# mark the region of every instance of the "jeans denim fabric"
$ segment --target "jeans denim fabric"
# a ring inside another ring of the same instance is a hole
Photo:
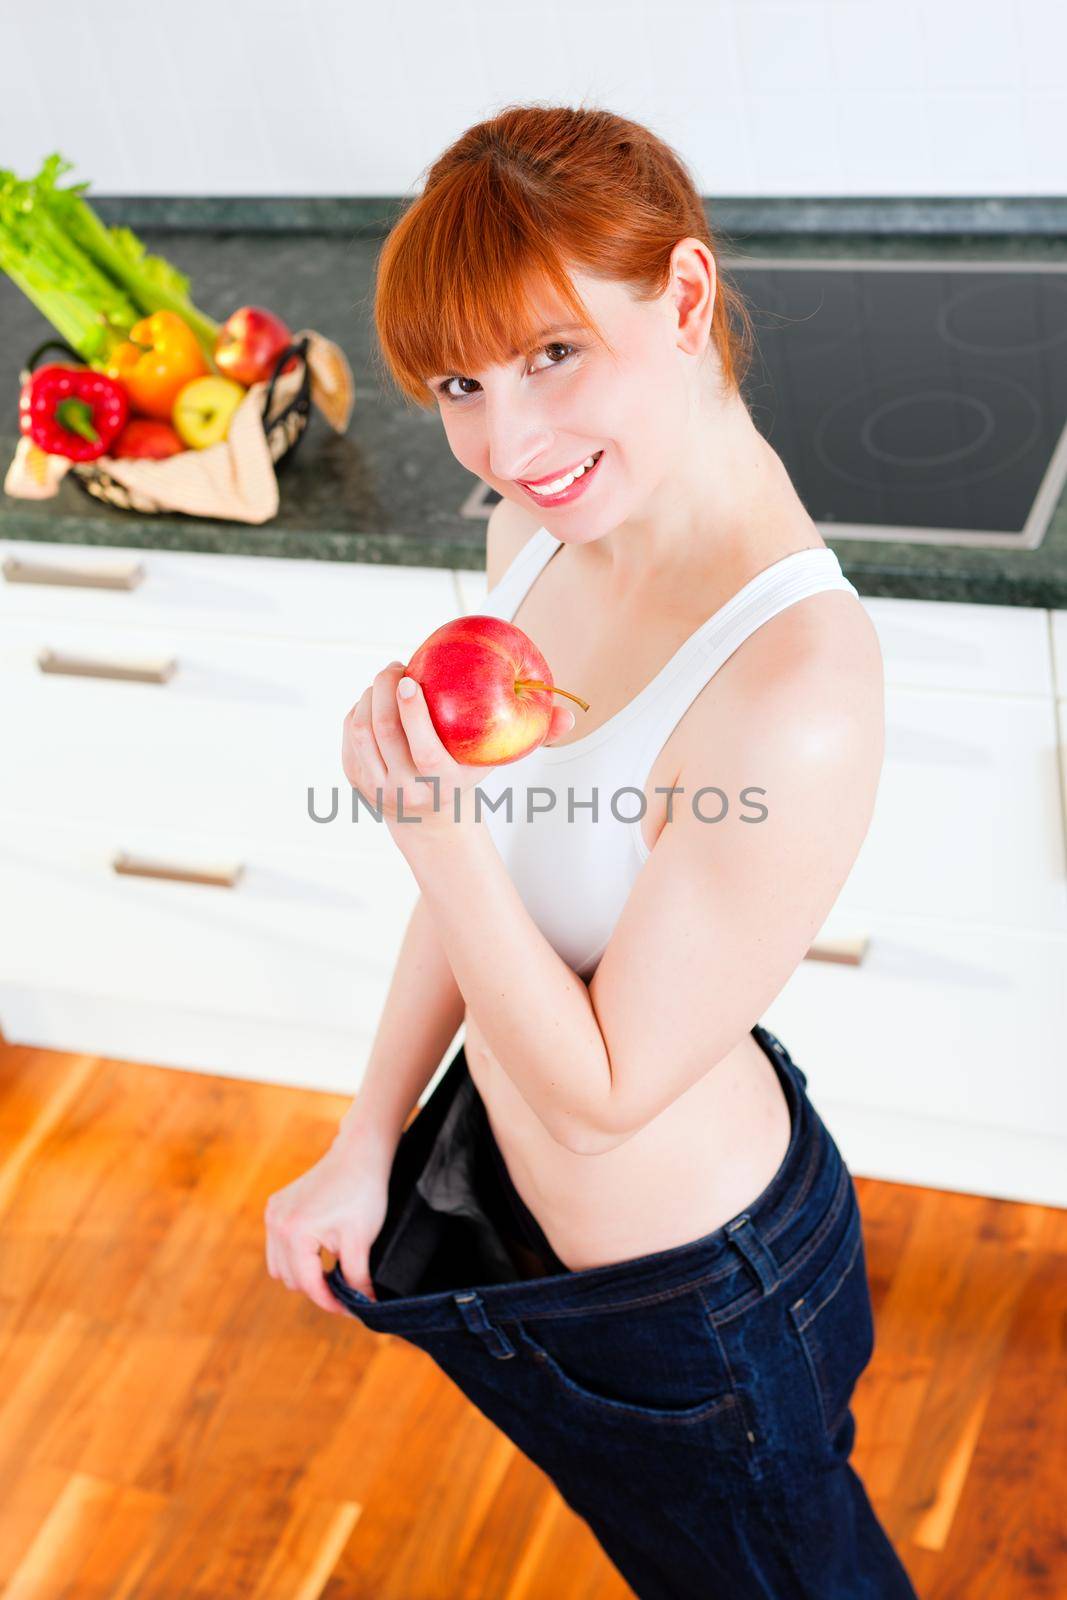
[[[790,1108],[791,1136],[783,1162],[763,1192],[724,1226],[682,1245],[586,1270],[566,1270],[511,1184],[461,1048],[401,1139],[392,1165],[387,1216],[369,1254],[376,1302],[348,1284],[338,1262],[325,1277],[339,1302],[371,1330],[393,1333],[424,1350],[478,1408],[550,1477],[566,1502],[584,1521],[640,1600],[916,1600],[916,1594],[848,1459],[855,1441],[852,1391],[874,1352],[874,1328],[859,1210],[851,1174],[806,1093],[807,1077],[772,1033],[758,1024],[751,1030],[778,1073]]]

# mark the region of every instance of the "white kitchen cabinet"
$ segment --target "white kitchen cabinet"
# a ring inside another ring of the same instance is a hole
[[[854,1172],[875,1177],[1056,1205],[1067,1205],[1067,937],[942,920],[850,913],[837,906],[818,935],[867,941],[859,965],[805,960],[762,1020],[783,1042],[808,1079],[808,1093]]]
[[[865,908],[1067,935],[1067,894],[1055,707],[1052,696],[926,691],[887,686],[885,756],[871,827],[837,905],[843,908]]]
[[[414,648],[411,635],[370,644],[324,645],[312,640],[266,639],[177,628],[10,618],[0,623],[0,746],[6,755],[0,773],[0,817],[53,817],[57,822],[96,821],[119,828],[142,820],[175,828],[231,831],[311,849],[345,850],[349,835],[385,827],[364,812],[354,824],[340,760],[343,719],[386,661]],[[122,670],[137,665],[159,672],[159,682],[40,670],[44,651],[77,667]],[[309,816],[308,789],[313,789],[316,815],[330,815],[333,790],[338,790],[338,818],[318,824]]]
[[[355,1091],[361,1055],[368,1051],[418,888],[392,841],[376,838],[332,855],[254,844],[242,834],[188,833],[145,825],[74,827],[22,818],[0,831],[0,970],[3,974],[5,1031],[14,1019],[17,1038],[33,1016],[31,1041],[83,1053],[115,1054],[116,1027],[133,1057],[262,1079],[262,1036],[279,1026],[296,1032],[306,1024],[335,1043],[325,1062],[303,1047],[294,1050],[282,1081]],[[250,1050],[243,1055],[232,1041],[220,1055],[209,1031],[201,1057],[173,1056],[169,1043],[171,1013],[181,1008],[225,1031],[230,1022],[249,1030]],[[63,1000],[92,1001],[98,1023],[84,1035],[71,1035],[64,1019]]]
[[[887,685],[902,688],[996,694],[1049,696],[1053,692],[1048,613],[1039,608],[873,597],[860,599],[875,624],[882,650]]]
[[[62,827],[25,821],[0,837],[0,899],[6,908],[0,940],[0,967],[9,978],[167,1004],[179,992],[196,1009],[264,1017],[265,1021],[297,1022],[306,1017],[336,1027],[356,1025],[358,1008],[388,976],[418,893],[409,870],[391,840],[330,855],[267,847],[237,835],[191,834],[152,827]]]
[[[342,719],[382,665],[405,656],[460,608],[450,570],[0,542],[0,741],[0,1026],[9,1041],[354,1093],[358,1088],[418,888],[382,821],[353,803],[340,763]],[[55,577],[57,568],[118,583],[142,574],[131,589],[18,580]]]

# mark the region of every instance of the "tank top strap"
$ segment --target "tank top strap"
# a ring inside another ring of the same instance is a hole
[[[642,789],[665,741],[697,695],[738,647],[765,623],[801,598],[826,590],[843,589],[858,597],[856,587],[843,575],[836,553],[827,547],[804,549],[767,569],[710,620],[706,633],[703,629],[692,653],[683,651],[676,670],[669,675],[647,709],[635,739],[635,756],[632,782]]]
[[[485,613],[510,621],[540,572],[562,543],[541,526],[521,547],[496,584],[487,593],[484,603]]]

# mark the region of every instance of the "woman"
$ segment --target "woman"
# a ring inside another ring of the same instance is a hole
[[[403,663],[386,664],[345,719],[342,765],[351,784],[381,814],[421,888],[361,1091],[324,1160],[267,1202],[267,1269],[326,1308],[420,1345],[553,1481],[642,1600],[754,1596],[893,1600],[915,1594],[848,1460],[856,1430],[848,1399],[874,1348],[859,1211],[850,1173],[805,1093],[806,1076],[758,1019],[799,965],[846,879],[870,823],[883,753],[881,658],[873,625],[740,397],[752,332],[739,295],[722,280],[701,201],[683,163],[648,129],[599,109],[515,107],[468,131],[438,161],[381,251],[374,314],[388,370],[407,397],[438,410],[453,455],[503,497],[490,523],[486,613],[522,627],[587,713],[556,703],[546,743],[491,770],[455,763],[439,740],[420,689],[405,699]],[[466,1041],[409,1127],[403,1123],[462,1021]],[[319,1247],[339,1257],[324,1279]]]

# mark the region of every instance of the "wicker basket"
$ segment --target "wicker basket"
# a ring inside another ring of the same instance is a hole
[[[280,352],[263,403],[262,420],[268,450],[276,471],[296,448],[308,424],[311,406],[311,382],[307,356],[309,339],[305,336]],[[147,514],[161,514],[158,504],[146,500],[117,480],[98,461],[72,462],[70,474],[86,493],[115,507]],[[303,366],[299,386],[289,402],[272,415],[275,387],[285,365],[295,354]],[[43,355],[50,350],[62,351],[76,365],[86,365],[78,353],[62,341],[51,339],[39,346],[28,359],[20,377],[20,385],[25,384]]]

